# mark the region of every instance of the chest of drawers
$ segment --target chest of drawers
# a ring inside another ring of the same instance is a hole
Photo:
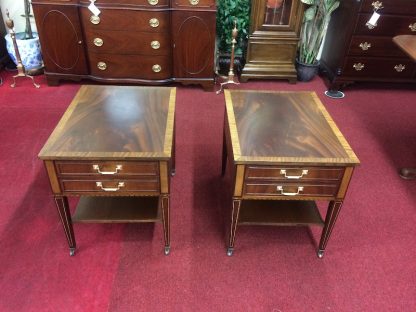
[[[80,0],[37,0],[32,3],[42,47],[48,84],[55,85],[62,79],[80,80],[87,79],[110,83],[128,83],[158,85],[179,82],[186,84],[199,84],[208,89],[212,88],[214,81],[214,61],[216,6],[214,0],[118,0],[114,1],[98,0],[94,2],[101,14],[94,15],[88,7],[92,1]]]
[[[357,1],[353,0],[340,1],[340,7],[333,13],[324,46],[321,59],[321,66],[329,80],[330,84],[329,88],[335,91],[352,82],[357,81],[412,82],[416,82],[416,66],[409,57],[400,50],[392,41],[393,36],[404,34],[416,34],[416,0],[386,0],[382,1],[364,0]],[[374,26],[368,23],[374,12],[380,15]]]

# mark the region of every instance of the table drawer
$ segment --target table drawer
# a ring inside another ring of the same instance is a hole
[[[343,168],[314,167],[295,167],[273,166],[247,166],[245,178],[247,182],[251,180],[271,180],[294,181],[304,181],[317,180],[334,181],[338,181],[342,178],[344,170]]]
[[[159,194],[160,192],[159,179],[142,179],[138,180],[134,179],[115,179],[107,180],[109,179],[86,180],[62,179],[61,178],[60,182],[63,192],[85,193],[99,193],[102,195],[111,195],[121,193],[126,193],[130,192],[152,194]]]
[[[159,175],[158,162],[137,162],[115,161],[102,161],[80,162],[64,162],[59,161],[55,162],[58,175],[63,177],[68,176],[91,176],[91,175],[112,177],[121,176],[153,176],[158,177]]]
[[[348,57],[346,60],[343,74],[346,76],[350,76],[370,78],[382,78],[405,79],[411,78],[413,74],[415,65],[410,59],[406,59],[382,58]]]
[[[338,192],[339,184],[335,184],[301,183],[257,183],[245,183],[244,188],[243,194],[246,196],[271,196],[280,198],[285,197],[301,196],[308,197],[314,196],[323,197],[331,197],[336,196],[337,192]]]

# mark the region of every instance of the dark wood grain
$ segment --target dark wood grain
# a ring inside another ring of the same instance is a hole
[[[380,14],[401,14],[405,13],[407,15],[416,15],[416,6],[413,0],[381,0],[383,8],[382,7],[379,11]],[[367,12],[372,13],[374,10],[372,3],[376,1],[373,0],[364,0],[361,8],[362,12]]]

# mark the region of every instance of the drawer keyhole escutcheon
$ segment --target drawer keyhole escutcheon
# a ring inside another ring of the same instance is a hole
[[[374,9],[374,11],[379,11],[377,10],[383,9],[383,3],[380,1],[379,1],[372,2],[372,5]]]
[[[149,23],[151,27],[155,28],[159,26],[159,20],[157,18],[153,18],[149,20]]]
[[[158,41],[152,41],[151,43],[151,47],[156,50],[157,49],[161,48],[160,47],[160,42]]]
[[[151,5],[157,5],[158,4],[158,0],[148,0],[148,3]]]
[[[371,43],[365,42],[364,43],[360,43],[359,47],[364,51],[369,50],[367,49],[371,48]]]
[[[299,175],[287,175],[287,173],[286,169],[281,169],[280,172],[281,175],[284,175],[285,178],[290,179],[299,179],[308,174],[308,170],[302,170],[301,174]]]
[[[93,41],[95,46],[100,47],[103,45],[103,40],[100,38],[95,38]]]
[[[189,0],[189,3],[192,5],[198,5],[199,4],[199,0]]]
[[[97,69],[103,70],[103,71],[107,69],[107,64],[104,62],[98,62],[97,67],[99,68]]]
[[[100,18],[101,17],[97,16],[94,15],[90,17],[90,22],[95,25],[99,24],[100,22]]]
[[[101,188],[101,190],[108,192],[115,192],[119,190],[120,190],[120,188],[125,186],[125,183],[123,182],[118,182],[117,186],[115,187],[104,187],[102,183],[103,182],[96,182],[96,186],[100,188]]]
[[[353,68],[357,71],[361,71],[365,66],[364,64],[360,63],[355,63],[353,66]]]
[[[116,165],[115,170],[116,171],[101,171],[99,165],[95,164],[93,165],[93,169],[97,171],[99,173],[103,175],[114,175],[114,174],[118,173],[119,170],[122,170],[122,165]]]
[[[283,186],[277,186],[277,191],[279,191],[281,195],[290,196],[295,196],[300,194],[304,189],[304,187],[300,186],[297,188],[297,192],[285,192],[283,188]]]
[[[396,65],[394,68],[397,72],[401,72],[406,69],[405,65],[399,64],[400,65]]]
[[[162,69],[160,65],[158,64],[156,64],[152,66],[152,68],[153,72],[157,73],[161,71]]]
[[[416,23],[411,24],[409,25],[409,29],[413,32],[416,32]]]

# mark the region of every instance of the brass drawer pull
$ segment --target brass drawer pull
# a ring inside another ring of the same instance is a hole
[[[285,176],[285,178],[290,179],[299,179],[308,174],[308,170],[302,170],[302,171],[300,175],[287,175],[287,171],[285,169],[281,169],[280,172],[280,174]]]
[[[284,192],[283,187],[284,186],[277,186],[277,191],[280,191],[280,195],[291,196],[295,196],[300,194],[304,189],[304,187],[300,186],[297,188],[297,192]]]
[[[354,63],[353,68],[357,71],[361,71],[365,66],[364,64],[360,63]]]
[[[120,190],[120,188],[125,186],[125,183],[123,182],[118,182],[117,186],[115,187],[103,187],[103,186],[102,182],[96,182],[96,186],[100,188],[101,188],[101,190],[108,192],[115,192],[119,190]]]
[[[153,72],[157,73],[161,71],[162,69],[160,65],[158,64],[156,64],[152,66],[152,68]]]
[[[378,9],[383,9],[383,3],[380,1],[374,1],[376,2],[372,2],[372,5],[375,11],[380,10]]]
[[[94,38],[93,42],[95,46],[100,47],[103,45],[103,40],[100,38]]]
[[[99,24],[100,22],[100,18],[101,17],[97,16],[94,15],[90,17],[90,22],[95,25]]]
[[[151,47],[156,50],[157,49],[161,48],[160,47],[160,42],[158,41],[152,41],[151,43]]]
[[[365,51],[369,49],[370,47],[371,49],[371,43],[365,42],[364,43],[360,43],[359,46],[363,51]]]
[[[400,65],[397,65],[393,68],[398,72],[402,72],[406,67],[405,65],[399,64]]]
[[[93,167],[93,169],[97,171],[99,173],[103,175],[112,175],[118,173],[119,170],[122,170],[122,165],[116,165],[115,171],[101,171],[99,165],[94,164]]]
[[[103,70],[103,71],[107,69],[107,64],[104,62],[98,62],[97,65],[98,69]]]
[[[148,0],[148,3],[151,5],[157,5],[158,4],[158,0]]]
[[[199,0],[189,0],[189,3],[192,5],[198,5],[199,4]]]
[[[156,18],[151,18],[149,21],[149,25],[154,28],[158,27],[159,25],[159,20]]]
[[[416,23],[411,24],[409,25],[409,29],[413,32],[416,32]]]

